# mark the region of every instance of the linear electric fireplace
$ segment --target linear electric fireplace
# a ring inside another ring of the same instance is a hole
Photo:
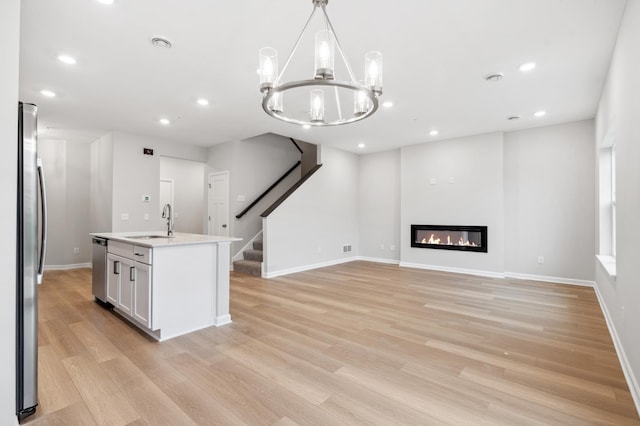
[[[487,226],[467,226],[445,225],[411,225],[411,247],[452,250],[482,252],[487,253]]]

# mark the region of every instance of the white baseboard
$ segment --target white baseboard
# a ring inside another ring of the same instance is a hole
[[[354,260],[364,261],[378,263],[388,264],[399,265],[401,261],[394,259],[375,258],[362,256],[357,256]]]
[[[600,306],[602,311],[619,360],[627,383],[638,413],[640,414],[640,386],[638,382],[624,350],[624,348],[617,332],[613,321],[607,308],[601,293],[597,285],[593,285]]]
[[[308,265],[286,269],[269,272],[263,271],[262,278],[273,278],[290,274],[300,272],[331,266],[339,264],[347,263],[359,259],[355,256],[347,258],[339,259]],[[263,267],[264,269],[264,262]]]
[[[227,315],[224,315],[216,317],[215,322],[215,326],[217,327],[232,323],[231,317],[228,313]]]
[[[88,262],[88,263],[71,264],[65,265],[45,265],[45,271],[63,270],[67,270],[83,268],[90,268],[92,267],[92,263]]]
[[[401,267],[405,267],[438,271],[444,272],[448,272],[471,275],[488,277],[495,278],[504,278],[505,274],[504,273],[489,271],[477,270],[460,268],[439,266],[434,265],[420,264],[404,262],[400,262],[399,265]]]
[[[595,287],[595,283],[594,281],[555,277],[535,275],[510,272],[505,272],[505,277],[526,280],[537,281],[555,283],[591,287]]]

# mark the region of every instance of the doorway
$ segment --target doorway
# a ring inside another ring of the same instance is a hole
[[[229,171],[223,171],[209,174],[208,181],[208,232],[210,235],[229,236]]]

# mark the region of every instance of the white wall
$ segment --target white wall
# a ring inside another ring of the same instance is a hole
[[[15,318],[16,314],[15,307],[16,301],[15,286],[16,254],[15,250],[16,220],[17,156],[17,132],[19,45],[20,0],[2,0],[0,5],[0,69],[0,139],[4,150],[0,156],[0,185],[2,189],[2,196],[3,207],[0,211],[0,222],[8,228],[6,238],[0,239],[0,269],[3,284],[0,288],[0,340],[3,344],[3,348],[0,352],[0,424],[6,425],[17,424],[15,413]]]
[[[504,205],[503,182],[503,133],[492,133],[469,137],[423,144],[401,148],[401,219],[400,223],[401,265],[447,269],[473,270],[480,273],[504,273]],[[444,225],[469,225],[488,226],[488,253],[469,252],[415,248],[410,247],[410,228],[411,224]],[[433,177],[437,180],[435,186],[429,183]]]
[[[504,152],[505,217],[505,267],[507,271],[536,276],[555,277],[588,281],[594,281],[593,258],[595,251],[595,216],[592,207],[596,201],[593,183],[595,179],[594,136],[594,124],[592,120],[578,122],[509,133],[505,133]],[[537,263],[540,255],[545,259],[543,264]]]
[[[400,256],[400,150],[394,150],[359,156],[358,190],[359,200],[359,226],[358,230],[359,238],[359,256],[376,260],[399,262]]]
[[[91,145],[91,173],[90,184],[91,188],[90,195],[90,232],[112,232],[113,192],[113,133],[107,133],[95,141]]]
[[[268,277],[324,265],[339,263],[355,256],[358,251],[358,157],[354,154],[327,147],[317,147],[321,150],[322,167],[281,205],[264,220],[264,241],[266,246],[264,268]],[[352,253],[343,253],[342,248],[344,244],[351,244],[353,249]]]
[[[62,140],[53,140],[39,139],[39,155],[42,160],[45,174],[48,205],[48,218],[49,228],[47,238],[47,248],[46,263],[47,267],[66,267],[70,265],[79,265],[91,262],[90,227],[89,221],[90,215],[90,144],[69,142]],[[79,253],[74,255],[74,248],[79,248]]]
[[[201,162],[192,161],[166,157],[160,157],[160,178],[172,180],[174,187],[174,203],[172,206],[175,217],[174,226],[174,231],[192,233],[203,234],[207,234],[207,229],[203,227],[203,216],[205,213],[206,202],[204,196],[205,178],[205,164]],[[158,207],[162,209],[163,205]]]
[[[161,218],[159,200],[160,162],[160,156],[180,158],[187,160],[205,162],[207,158],[207,149],[186,144],[168,142],[149,137],[120,132],[113,132],[113,195],[112,218],[112,232],[147,231],[157,231],[165,229],[166,221]],[[143,155],[143,148],[154,148],[154,156]],[[128,214],[129,220],[121,220],[123,213]],[[149,202],[142,201],[145,194],[151,198]],[[149,214],[149,219],[145,221],[145,214]]]
[[[270,186],[301,158],[300,153],[288,138],[273,134],[265,134],[244,140],[215,145],[209,149],[209,156],[208,165],[215,171],[229,171],[229,216],[230,220],[229,231],[231,236],[242,238],[243,241],[232,243],[231,254],[233,256],[252,238],[262,229],[262,219],[259,215],[301,177],[301,171],[300,166],[293,172],[242,218],[236,220],[237,215]],[[244,197],[244,201],[238,201],[239,196]]]
[[[623,368],[630,381],[636,404],[640,408],[640,306],[640,267],[638,242],[640,238],[640,227],[637,222],[640,215],[640,119],[640,82],[638,78],[640,74],[640,1],[628,1],[605,86],[596,117],[596,140],[593,148],[596,153],[609,131],[615,134],[617,166],[617,231],[616,235],[617,247],[616,263],[617,275],[615,279],[609,278],[600,265],[596,262],[596,280],[597,290],[613,328],[614,340],[621,354]],[[598,211],[595,201],[591,207]]]

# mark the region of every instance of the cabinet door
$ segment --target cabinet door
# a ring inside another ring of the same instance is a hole
[[[132,261],[123,259],[121,269],[121,278],[120,282],[117,306],[122,312],[131,316],[133,303],[133,291],[135,284],[135,278],[136,272]]]
[[[122,269],[121,258],[112,254],[108,254],[107,259],[107,299],[112,305],[117,306],[118,304],[118,290],[120,285],[121,271]]]
[[[148,328],[152,329],[151,314],[151,303],[152,281],[151,266],[136,262],[135,265],[135,273],[136,277],[134,291],[133,317],[137,321]]]

